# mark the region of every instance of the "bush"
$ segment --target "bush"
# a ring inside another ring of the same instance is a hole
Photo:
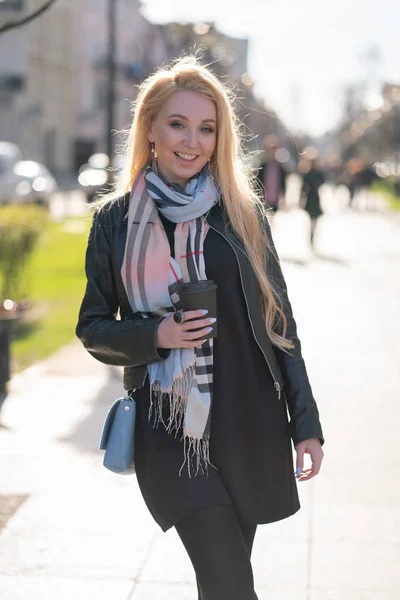
[[[24,277],[24,269],[39,239],[40,235],[46,228],[48,221],[48,211],[44,208],[28,205],[0,206],[0,305],[5,299],[9,298],[17,302],[21,301],[26,293],[26,281]]]

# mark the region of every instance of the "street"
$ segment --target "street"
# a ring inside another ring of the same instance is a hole
[[[319,406],[326,441],[323,468],[317,479],[299,484],[302,509],[293,518],[258,528],[253,555],[256,589],[259,600],[398,600],[400,596],[400,500],[399,465],[400,321],[398,317],[400,290],[400,223],[382,212],[342,212],[331,209],[320,219],[315,238],[315,254],[308,248],[307,215],[296,209],[276,214],[273,224],[275,240],[281,259],[313,389]],[[165,535],[153,521],[144,504],[134,476],[119,477],[105,470],[97,446],[106,410],[122,392],[121,371],[95,362],[76,340],[42,363],[14,377],[1,413],[0,444],[0,536],[0,600],[85,600],[92,597],[98,600],[196,600],[197,594],[191,565],[173,529]]]

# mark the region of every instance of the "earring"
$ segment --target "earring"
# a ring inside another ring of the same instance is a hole
[[[153,161],[156,157],[155,147],[154,142],[151,142],[151,157]]]

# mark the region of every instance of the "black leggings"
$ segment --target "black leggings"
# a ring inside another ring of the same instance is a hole
[[[220,505],[191,514],[184,518],[176,524],[176,529],[188,553],[196,573],[199,596],[199,600],[257,600],[254,588],[253,574],[250,559],[253,542],[257,527],[240,522],[232,506],[228,505]]]

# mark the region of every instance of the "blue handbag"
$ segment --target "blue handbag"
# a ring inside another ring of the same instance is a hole
[[[128,474],[135,473],[134,457],[135,455],[135,436],[136,406],[135,401],[130,397],[121,397],[114,402],[108,411],[103,427],[99,447],[100,450],[105,450],[103,464],[107,469],[119,474]]]

